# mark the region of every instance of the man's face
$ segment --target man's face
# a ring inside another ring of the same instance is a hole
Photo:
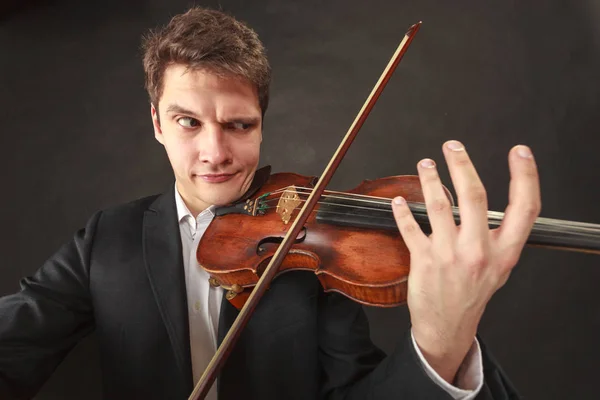
[[[240,198],[250,186],[259,161],[260,145],[262,138],[262,120],[257,91],[251,83],[243,79],[219,77],[207,71],[186,70],[186,66],[174,65],[165,70],[163,94],[159,101],[160,125],[154,107],[151,108],[156,139],[164,146],[175,174],[177,187],[188,207],[195,215],[209,206],[227,204]]]

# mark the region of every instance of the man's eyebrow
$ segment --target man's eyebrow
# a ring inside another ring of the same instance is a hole
[[[249,116],[240,115],[238,116],[234,116],[230,118],[228,118],[228,121],[236,123],[257,124],[261,121],[260,116]]]
[[[247,123],[256,124],[260,123],[261,117],[253,114],[249,115],[242,113],[238,115],[234,114],[227,118],[227,122]],[[176,104],[172,104],[167,107],[166,112],[171,113],[184,114],[196,117],[198,116],[192,111],[180,106]]]
[[[178,113],[183,114],[192,115],[196,116],[195,115],[194,111],[188,110],[176,104],[172,104],[167,107],[166,112],[169,113]]]

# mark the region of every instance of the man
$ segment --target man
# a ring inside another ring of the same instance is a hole
[[[209,286],[208,275],[196,263],[195,250],[217,207],[244,199],[265,177],[257,171],[264,116],[268,105],[270,70],[261,42],[251,29],[222,12],[193,8],[144,40],[144,66],[156,140],[164,146],[175,175],[175,184],[164,193],[99,212],[31,277],[23,279],[21,292],[0,299],[0,398],[31,398],[73,346],[95,328],[100,343],[105,399],[183,399],[188,397],[237,314],[218,288]],[[411,252],[408,300],[412,329],[398,336],[398,347],[387,357],[370,342],[367,320],[360,305],[336,293],[324,293],[313,273],[303,272],[286,273],[275,280],[261,302],[207,398],[224,400],[242,397],[252,399],[515,399],[518,395],[475,335],[482,313],[493,293],[504,284],[517,260],[540,207],[538,180],[533,157],[526,146],[517,146],[508,154],[511,171],[510,204],[501,229],[488,230],[486,193],[462,144],[451,140],[443,146],[461,209],[461,227],[456,226],[432,159],[422,160],[418,169],[434,234],[424,236],[402,198],[394,199],[393,211],[401,234]]]

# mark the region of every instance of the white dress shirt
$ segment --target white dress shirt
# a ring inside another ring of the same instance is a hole
[[[202,211],[195,219],[185,204],[176,188],[176,203],[181,236],[188,308],[191,352],[191,357],[194,385],[196,385],[211,360],[217,349],[218,324],[223,293],[222,289],[214,287],[209,284],[209,274],[199,266],[196,257],[196,250],[201,238],[214,216],[214,206]],[[217,386],[216,380],[205,399],[210,400],[217,400]]]
[[[196,258],[196,252],[199,241],[214,217],[214,206],[209,207],[194,218],[175,187],[175,197],[182,243],[189,318],[189,323],[191,346],[191,356],[194,384],[196,385],[215,353],[217,348],[218,323],[223,292],[221,288],[212,287],[209,283],[209,275],[198,264]],[[482,358],[479,343],[475,340],[456,376],[457,387],[449,384],[437,374],[424,358],[411,333],[413,344],[428,376],[456,400],[470,400],[474,399],[483,386],[483,379]],[[216,382],[207,395],[206,400],[217,400]]]

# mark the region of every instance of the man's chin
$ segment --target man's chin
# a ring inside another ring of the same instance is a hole
[[[219,207],[228,205],[236,203],[240,196],[236,196],[238,197],[227,198],[223,198],[215,199],[209,202],[209,204]]]
[[[210,205],[221,206],[234,203],[240,198],[242,197],[242,194],[238,194],[236,190],[219,192],[219,191],[213,189],[209,195],[208,190],[199,190],[197,193],[197,198],[201,199],[205,203]]]

